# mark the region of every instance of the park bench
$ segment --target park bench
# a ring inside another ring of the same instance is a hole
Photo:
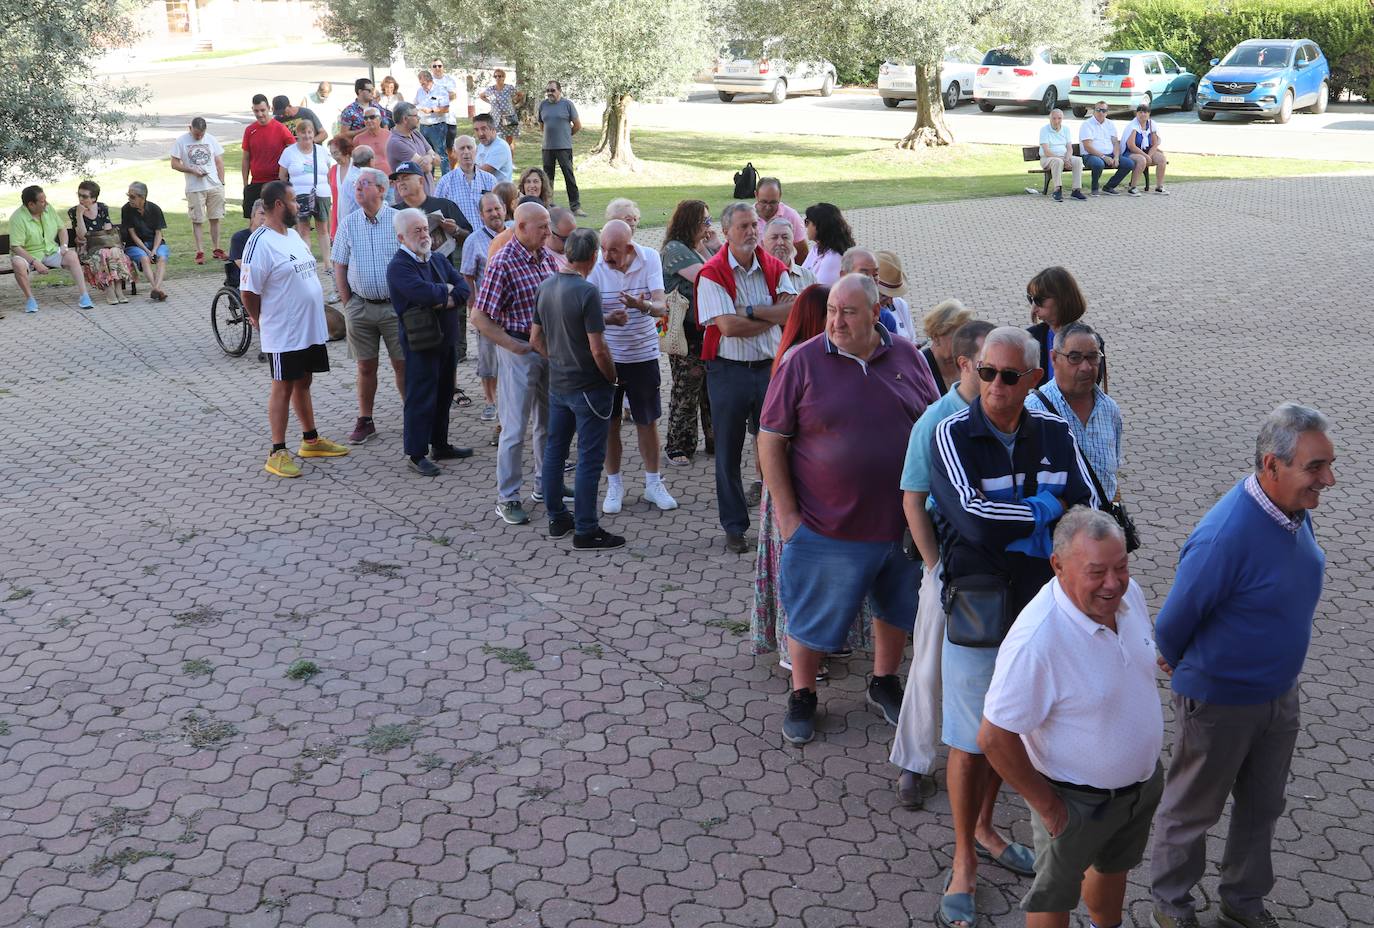
[[[11,253],[10,238],[9,234],[0,234],[0,260],[0,276],[10,275],[14,273]],[[134,265],[130,288],[130,295],[137,295],[138,268]],[[121,232],[122,240],[122,228],[116,224],[115,228]]]
[[[1048,194],[1051,180],[1051,173],[1048,167],[1039,167],[1040,155],[1040,145],[1022,146],[1023,162],[1035,162],[1037,166],[1028,170],[1027,174],[1043,174],[1043,184],[1041,194],[1043,196]],[[1147,192],[1151,189],[1150,172],[1150,167],[1148,164],[1144,172],[1144,188]],[[1079,143],[1073,143],[1072,148],[1072,155],[1081,157],[1081,149]],[[1034,192],[1033,188],[1027,188],[1027,192]],[[1088,173],[1085,166],[1084,172]],[[1068,172],[1067,166],[1064,172]]]

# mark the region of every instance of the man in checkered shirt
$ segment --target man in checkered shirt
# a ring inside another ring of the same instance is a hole
[[[530,521],[521,501],[524,442],[531,413],[534,421],[533,438],[536,465],[543,460],[547,429],[549,376],[547,360],[532,350],[529,339],[539,283],[556,272],[554,256],[545,246],[550,230],[549,212],[539,203],[523,203],[514,210],[514,237],[487,263],[473,307],[472,321],[479,332],[497,346],[498,366],[498,409],[501,427],[497,463],[498,515],[509,524],[524,524]]]

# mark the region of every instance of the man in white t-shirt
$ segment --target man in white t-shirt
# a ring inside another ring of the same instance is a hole
[[[1068,129],[1064,125],[1063,112],[1057,108],[1050,112],[1050,122],[1040,130],[1039,140],[1041,168],[1049,168],[1054,201],[1063,202],[1061,176],[1065,166],[1071,168],[1073,181],[1072,198],[1080,200],[1086,199],[1081,190],[1082,158],[1072,154],[1072,143]]]
[[[328,81],[320,81],[315,91],[308,93],[302,100],[299,106],[313,111],[320,120],[324,128],[326,137],[332,136],[338,126],[340,112],[346,103],[333,93],[332,84]]]
[[[466,85],[461,83],[452,75],[448,74],[444,62],[436,57],[432,61],[430,69],[435,85],[443,89],[448,95],[449,108],[446,115],[447,130],[445,140],[444,155],[449,155],[453,152],[457,134],[457,116],[459,109],[466,107]]]
[[[1123,151],[1116,125],[1107,117],[1108,109],[1106,101],[1098,101],[1094,107],[1092,116],[1083,122],[1080,129],[1079,138],[1083,163],[1091,173],[1091,195],[1098,196],[1100,176],[1107,167],[1116,172],[1102,189],[1103,194],[1117,195],[1116,186],[1135,169],[1135,160]]]
[[[294,408],[304,434],[297,453],[300,457],[333,457],[347,455],[350,449],[319,436],[315,426],[310,390],[313,374],[329,371],[328,338],[322,287],[317,276],[317,262],[305,241],[297,233],[298,209],[293,188],[286,182],[274,181],[264,185],[261,195],[266,217],[263,225],[250,236],[243,255],[240,287],[243,303],[252,324],[260,330],[261,349],[268,357],[273,381],[267,408],[273,447],[264,469],[277,476],[291,478],[302,474],[299,466],[286,449],[285,438],[289,410]]]
[[[478,114],[473,121],[475,134],[478,140],[476,164],[478,169],[494,175],[498,181],[513,182],[513,160],[510,147],[497,133],[495,123],[490,114]]]
[[[660,353],[657,319],[667,317],[661,260],[656,252],[633,243],[631,226],[621,220],[612,220],[603,227],[600,237],[600,255],[587,280],[599,290],[605,316],[623,310],[630,317],[624,325],[608,324],[604,335],[616,365],[617,379],[606,457],[607,491],[601,510],[610,515],[621,511],[624,495],[620,472],[622,455],[620,424],[624,402],[628,400],[645,469],[644,498],[663,510],[673,510],[679,505],[666,489],[659,472],[660,445],[656,423],[661,416]]]
[[[1056,575],[1023,609],[997,652],[995,668],[985,699],[978,744],[997,773],[1022,796],[1031,810],[1036,857],[1034,882],[1021,903],[1030,924],[1066,928],[1082,894],[1094,926],[1121,925],[1128,872],[1144,858],[1154,811],[1163,792],[1162,749],[1163,717],[1156,681],[1156,654],[1152,624],[1141,588],[1130,579],[1124,534],[1110,514],[1080,506],[1063,515],[1054,531],[1051,564]]]
[[[208,218],[214,259],[225,261],[228,256],[220,246],[219,226],[225,210],[223,146],[215,137],[207,133],[205,118],[197,116],[191,121],[188,132],[178,137],[173,146],[170,159],[172,168],[186,175],[185,190],[196,250],[195,260],[197,264],[204,264],[203,227]]]

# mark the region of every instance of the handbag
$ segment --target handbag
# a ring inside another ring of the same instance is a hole
[[[1009,581],[1001,575],[973,574],[946,581],[942,596],[946,620],[946,634],[950,643],[970,648],[994,648],[999,646],[1010,629],[1016,617],[1010,610]]]
[[[443,336],[438,313],[432,306],[412,306],[402,312],[401,318],[410,351],[426,351],[438,348],[442,345]]]
[[[1124,504],[1118,500],[1109,500],[1102,485],[1091,464],[1080,451],[1080,456],[1100,502],[1099,509],[1112,517],[1122,529],[1128,553],[1135,551],[1141,546],[1138,530]],[[1048,411],[1055,411],[1054,407],[1038,387],[1033,392]]]
[[[664,350],[671,356],[687,356],[689,352],[685,329],[685,322],[690,311],[690,300],[676,289],[668,290],[666,301],[668,310],[667,329],[664,342]]]
[[[85,244],[87,253],[91,253],[108,248],[120,248],[121,240],[118,230],[111,228],[86,233]]]
[[[318,146],[313,146],[312,155],[311,190],[306,194],[296,194],[299,216],[303,218],[323,218],[316,215],[316,188],[318,181],[317,168],[318,160]]]

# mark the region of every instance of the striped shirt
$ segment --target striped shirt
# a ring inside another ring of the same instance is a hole
[[[488,262],[473,308],[485,314],[508,332],[527,335],[532,324],[539,283],[555,272],[556,266],[551,252],[542,245],[537,252],[530,252],[517,238],[513,238]]]
[[[369,218],[362,206],[351,212],[340,223],[333,242],[331,258],[334,263],[346,265],[349,288],[356,294],[367,300],[388,300],[387,267],[399,247],[393,224],[397,210],[383,204],[374,218]]]
[[[1243,483],[1245,491],[1260,507],[1267,515],[1292,535],[1296,535],[1304,523],[1304,518],[1301,513],[1297,519],[1291,519],[1276,506],[1261,487],[1255,474],[1251,473]]]
[[[474,230],[479,229],[482,225],[480,210],[480,200],[482,195],[493,190],[498,181],[491,173],[474,169],[474,176],[470,182],[460,168],[450,171],[439,180],[434,189],[434,195],[448,199],[456,203]]]
[[[1099,479],[1107,499],[1114,499],[1117,493],[1123,423],[1121,412],[1115,401],[1098,387],[1094,387],[1095,393],[1093,409],[1086,425],[1080,420],[1055,382],[1051,380],[1039,389],[1050,401],[1052,408],[1047,409],[1032,392],[1026,397],[1026,408],[1051,412],[1065,419],[1080,451]]]
[[[726,290],[718,284],[703,277],[699,279],[697,291],[697,310],[699,323],[703,326],[712,319],[727,314],[745,315],[745,306],[766,307],[774,304],[760,263],[755,257],[750,268],[746,269],[736,261],[734,253],[730,252],[727,260],[735,278],[736,294],[733,302]],[[718,352],[720,358],[737,361],[760,361],[773,359],[780,343],[781,326],[775,325],[757,335],[746,337],[721,337]],[[777,291],[780,296],[797,292],[790,275],[783,273],[778,282]]]
[[[464,242],[461,255],[460,273],[473,279],[474,286],[480,286],[484,268],[488,261],[487,255],[489,247],[496,234],[484,225],[478,225]]]
[[[663,277],[661,259],[657,253],[632,242],[635,254],[629,268],[623,273],[607,265],[601,255],[586,280],[599,290],[603,315],[625,308],[629,318],[624,326],[609,325],[605,326],[605,339],[616,363],[624,364],[658,360],[660,349],[655,317],[626,306],[620,296],[624,292],[641,299],[648,299],[657,291],[661,300]]]

